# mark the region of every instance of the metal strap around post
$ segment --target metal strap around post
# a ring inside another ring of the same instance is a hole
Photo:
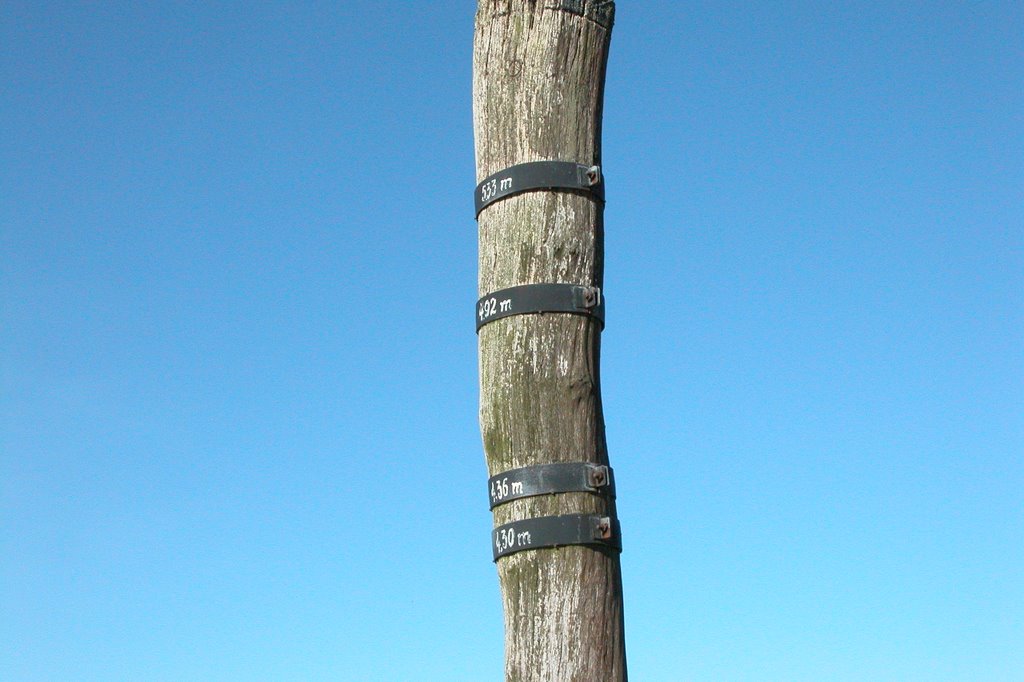
[[[572,462],[536,465],[509,470],[488,478],[488,490],[491,509],[515,499],[539,495],[576,492],[585,492],[615,498],[613,472],[609,466],[586,462]]]
[[[492,531],[492,554],[495,562],[501,557],[521,551],[575,545],[583,545],[608,548],[617,551],[621,551],[621,534],[618,521],[609,517],[583,514],[569,514],[571,515],[540,517],[521,520],[499,526]]]
[[[557,190],[584,191],[592,195],[600,201],[604,201],[604,185],[600,166],[589,166],[573,162],[553,161],[538,161],[518,164],[488,176],[477,187],[475,193],[475,214],[478,218],[484,208],[497,201],[512,195],[533,190]]]
[[[604,324],[604,300],[600,288],[569,284],[527,284],[508,288],[493,292],[479,299],[476,308],[476,328],[478,332],[486,324],[495,320],[513,315],[539,313],[571,313],[591,316],[598,320],[603,330]]]

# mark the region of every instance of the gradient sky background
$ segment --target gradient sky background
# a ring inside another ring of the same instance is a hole
[[[502,626],[477,417],[471,60],[473,2],[91,3],[6,0],[0,4],[0,352],[0,680],[497,680],[502,670]],[[603,390],[610,449],[619,485],[630,672],[635,680],[1023,680],[1024,653],[1024,4],[1017,2],[786,3],[621,1],[613,37],[605,112],[608,325],[603,338]]]

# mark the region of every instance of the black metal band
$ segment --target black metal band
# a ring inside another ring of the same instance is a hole
[[[572,462],[546,464],[516,468],[488,478],[488,490],[491,509],[512,500],[538,495],[575,492],[587,492],[614,498],[614,483],[612,470],[608,466],[586,462]]]
[[[600,166],[587,166],[573,162],[553,161],[536,161],[512,166],[487,177],[477,187],[475,193],[475,213],[477,217],[488,205],[511,195],[533,190],[549,190],[553,189],[588,192],[601,201],[604,201],[604,184]]]
[[[569,284],[530,284],[508,288],[493,292],[479,299],[476,308],[476,328],[478,332],[482,326],[495,320],[513,315],[551,312],[580,314],[594,316],[604,328],[604,300],[600,288]]]
[[[521,520],[499,526],[492,531],[492,542],[493,560],[497,561],[500,557],[526,550],[576,545],[602,546],[621,552],[621,535],[618,521],[607,517],[583,514],[571,514],[569,515],[541,517]]]

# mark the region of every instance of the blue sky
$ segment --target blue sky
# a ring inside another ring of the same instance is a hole
[[[493,680],[502,674],[502,627],[477,420],[476,340],[470,318],[477,293],[471,98],[472,3],[82,3],[9,0],[0,9],[0,486],[0,678],[7,680]],[[620,2],[612,43],[604,124],[607,325],[603,340],[603,391],[610,450],[619,488],[629,665],[636,680],[1024,680],[1024,64],[1024,6],[1013,2],[849,3]]]

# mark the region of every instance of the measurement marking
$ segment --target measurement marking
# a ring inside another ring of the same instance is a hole
[[[523,481],[513,481],[509,483],[508,476],[500,480],[496,480],[492,482],[490,494],[493,501],[499,501],[510,495],[522,495],[525,490]]]
[[[513,302],[511,298],[499,301],[495,298],[491,297],[480,302],[480,306],[478,310],[479,319],[484,320],[500,312],[504,313],[511,311]]]
[[[479,314],[480,319],[483,320],[495,314],[498,310],[498,302],[494,297],[486,299],[480,303]]]
[[[495,546],[498,552],[503,552],[509,549],[513,549],[528,546],[532,544],[532,539],[529,531],[517,532],[514,526],[509,526],[508,528],[502,529],[498,529],[495,535]]]
[[[496,195],[498,186],[497,183],[497,179],[492,179],[481,186],[481,197],[484,202]]]

